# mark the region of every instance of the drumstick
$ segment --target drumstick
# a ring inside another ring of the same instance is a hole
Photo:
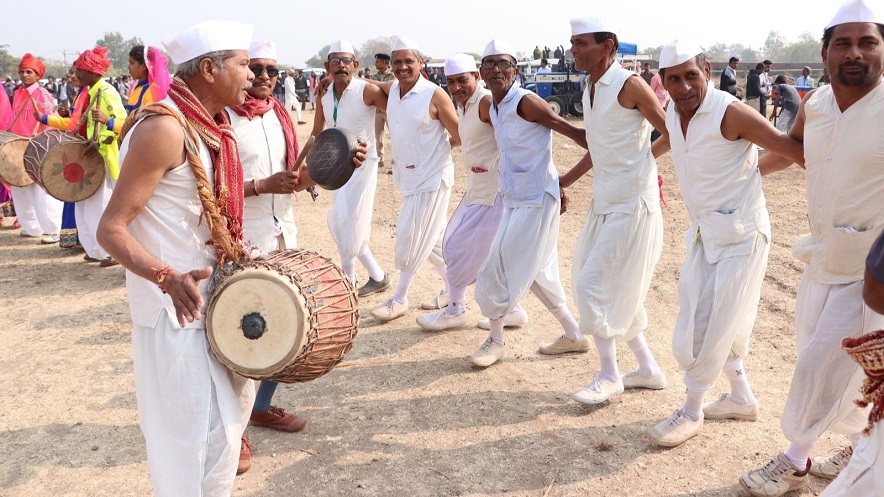
[[[93,135],[93,140],[98,143],[98,137],[101,123],[95,119]],[[99,88],[96,93],[95,102],[95,108],[100,110],[100,102],[102,91],[103,90]]]
[[[298,170],[305,160],[310,149],[313,145],[315,140],[315,135],[311,135],[301,151],[298,159],[293,167],[293,170]],[[313,201],[318,197],[315,187],[315,183],[309,187],[300,188],[300,178],[296,187],[296,191],[302,191],[306,189],[310,194]],[[308,183],[313,183],[311,179]]]

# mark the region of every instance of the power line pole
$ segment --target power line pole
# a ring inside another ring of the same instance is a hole
[[[65,66],[68,66],[68,61],[67,57],[68,55],[77,56],[77,58],[80,54],[80,52],[76,51],[72,51],[62,50],[63,55],[63,59]]]

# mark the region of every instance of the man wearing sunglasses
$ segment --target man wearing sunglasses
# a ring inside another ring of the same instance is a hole
[[[332,192],[333,204],[328,216],[328,225],[339,251],[342,269],[355,285],[357,258],[368,273],[369,281],[357,290],[359,297],[382,291],[390,286],[390,278],[377,262],[368,245],[370,235],[377,180],[378,157],[375,145],[375,120],[376,110],[385,111],[388,97],[379,87],[353,76],[359,67],[352,44],[344,39],[332,43],[324,66],[334,80],[317,103],[312,134],[317,135],[327,127],[340,128],[368,143],[367,157],[361,168],[355,170],[349,181],[339,189]]]

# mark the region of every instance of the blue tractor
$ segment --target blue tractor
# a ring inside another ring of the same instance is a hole
[[[566,71],[534,74],[533,82],[526,85],[526,89],[534,92],[548,103],[553,111],[559,115],[563,116],[569,113],[576,117],[581,117],[583,113],[582,95],[587,73],[567,70]]]

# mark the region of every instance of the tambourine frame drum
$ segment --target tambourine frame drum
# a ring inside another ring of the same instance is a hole
[[[96,193],[103,185],[106,169],[105,159],[97,152],[88,158],[84,153],[89,141],[76,134],[51,128],[31,138],[24,156],[25,169],[32,179],[46,190],[48,194],[57,199],[67,202],[75,202],[87,199]]]
[[[339,128],[328,128],[317,134],[313,144],[307,154],[307,166],[311,178],[319,186],[327,190],[337,190],[349,181],[355,170],[353,162],[356,152],[357,141],[351,133]]]
[[[224,275],[213,292],[206,314],[206,324],[209,343],[217,358],[227,367],[245,377],[288,383],[309,381],[325,374],[341,361],[351,347],[357,331],[358,311],[355,289],[349,279],[329,259],[305,250],[285,250],[271,253],[267,258],[245,263]]]
[[[0,131],[0,180],[13,186],[20,187],[26,187],[30,185],[34,182],[25,169],[23,159],[29,142],[28,138],[9,132]]]

